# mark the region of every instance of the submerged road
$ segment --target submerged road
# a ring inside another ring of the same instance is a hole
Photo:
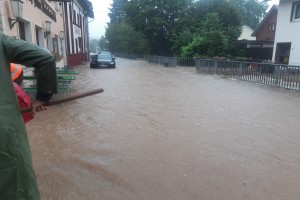
[[[41,194],[42,200],[206,200],[299,200],[300,194],[300,93],[282,89],[222,78],[218,76],[198,74],[194,68],[167,68],[142,61],[135,61],[117,58],[117,69],[89,69],[89,65],[82,65],[77,68],[80,72],[73,86],[73,93],[101,87],[105,89],[103,93],[51,107],[48,110],[37,114],[36,119],[27,124],[34,165]]]

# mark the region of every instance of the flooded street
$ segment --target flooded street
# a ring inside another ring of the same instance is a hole
[[[38,113],[35,119],[26,125],[28,131],[34,164],[42,199],[49,200],[212,200],[298,200],[300,195],[300,93],[292,91],[259,85],[247,82],[225,79],[221,77],[197,73],[194,68],[167,68],[142,61],[135,61],[117,58],[117,69],[90,69],[88,64],[75,68],[81,72],[74,83],[72,93],[103,87],[105,92],[63,104],[50,107],[48,111]]]

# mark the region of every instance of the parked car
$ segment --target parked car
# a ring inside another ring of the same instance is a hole
[[[115,68],[116,66],[115,58],[114,58],[110,52],[101,52],[97,55],[95,55],[91,57],[90,68]]]
[[[90,52],[90,58],[96,55],[98,55],[98,53],[96,52]]]
[[[107,51],[102,51],[97,54],[107,54],[112,55],[112,53]]]

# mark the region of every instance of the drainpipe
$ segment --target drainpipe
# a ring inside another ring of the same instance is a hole
[[[64,55],[64,68],[67,68],[68,67],[67,50],[67,31],[66,33],[67,28],[66,30],[65,14],[68,14],[66,13],[65,12],[65,5],[66,4],[62,3],[62,8],[63,18],[64,38],[64,52],[62,52]]]
[[[85,29],[86,27],[87,37],[87,45],[88,49],[87,47],[88,51],[87,49],[88,53],[88,61],[90,61],[90,52],[89,37],[90,33],[89,32],[89,23],[93,21],[94,21],[95,17],[94,19],[93,17],[91,21],[88,20],[88,16],[86,12],[86,18],[87,16],[86,21],[86,25]]]
[[[87,61],[90,61],[90,57],[89,46],[89,38],[88,23],[87,24],[88,20],[86,20],[87,15],[88,14],[84,13],[84,19],[85,21],[84,26],[85,24],[84,30],[86,37],[86,42],[87,56]]]
[[[88,18],[88,17],[86,14],[87,19],[86,17],[86,24],[85,22],[86,25],[85,30],[86,28],[87,38],[87,47],[88,57],[88,61],[90,61],[90,50],[89,39],[90,41],[89,37],[90,33],[89,32],[89,24],[91,21],[89,23]],[[92,22],[94,20],[93,18]]]

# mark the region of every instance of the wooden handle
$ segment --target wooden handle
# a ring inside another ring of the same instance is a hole
[[[58,99],[54,99],[51,101],[43,103],[44,106],[50,106],[65,102],[73,100],[84,97],[100,93],[102,93],[104,90],[101,88],[97,89],[96,89],[85,92],[80,93],[67,96],[68,97],[63,97]],[[31,112],[32,111],[32,107],[28,107],[20,110],[21,113]]]

